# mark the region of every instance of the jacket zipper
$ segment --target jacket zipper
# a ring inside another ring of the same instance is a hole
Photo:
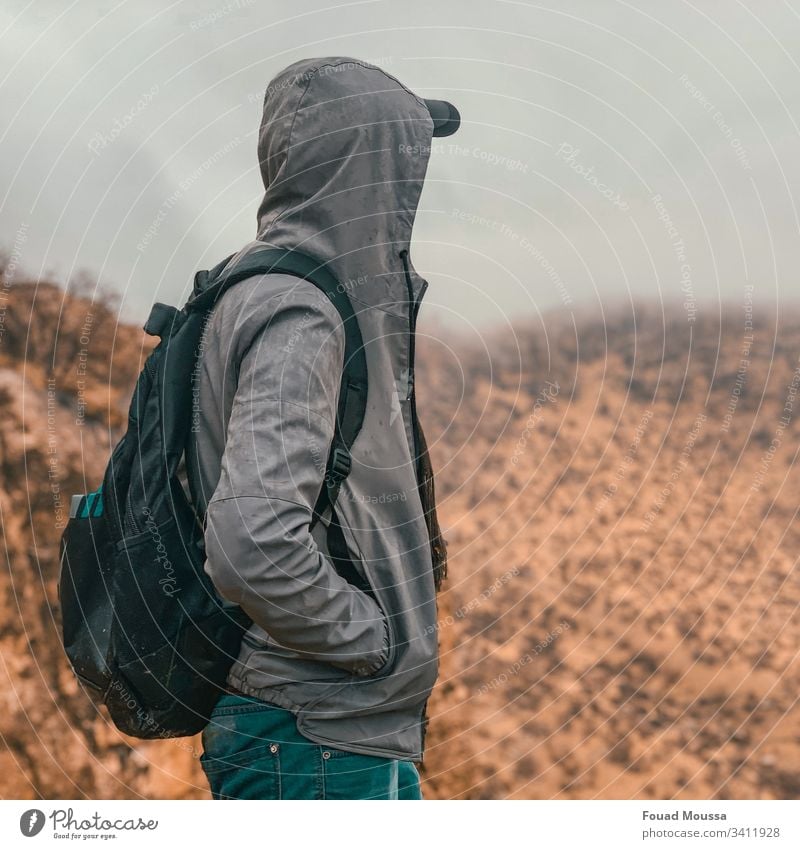
[[[419,463],[419,447],[417,439],[417,431],[418,427],[415,394],[415,342],[417,317],[421,302],[428,285],[427,281],[422,281],[419,297],[415,299],[408,258],[408,250],[404,249],[399,253],[403,263],[405,280],[408,298],[409,324],[408,365],[408,387],[406,400],[410,402],[410,408],[412,423],[412,428],[414,463],[416,480],[420,484]]]
[[[418,428],[415,389],[415,347],[416,323],[420,304],[428,285],[427,281],[422,281],[419,298],[415,299],[408,260],[408,251],[404,249],[400,253],[404,268],[404,272],[409,304],[409,384],[407,399],[410,404],[412,427],[415,477],[419,486],[421,482],[419,447],[417,438]],[[421,732],[421,745],[420,764],[424,758],[425,743],[428,727],[427,704],[430,699],[426,699],[423,703],[420,714]]]

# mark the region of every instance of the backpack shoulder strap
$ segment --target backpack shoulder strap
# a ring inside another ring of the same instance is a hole
[[[344,365],[340,389],[336,424],[323,486],[314,509],[313,526],[328,507],[334,508],[341,484],[350,472],[351,462],[350,450],[362,427],[366,406],[368,383],[366,358],[359,324],[345,287],[340,284],[327,265],[300,251],[266,248],[252,252],[229,268],[225,268],[230,257],[210,272],[199,272],[195,282],[195,293],[185,306],[188,312],[209,311],[224,293],[233,285],[251,277],[269,273],[289,274],[307,280],[318,288],[331,302],[339,312],[345,333]]]

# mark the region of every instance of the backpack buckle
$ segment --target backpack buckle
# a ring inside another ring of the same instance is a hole
[[[328,473],[333,482],[340,483],[349,475],[352,465],[351,455],[347,449],[340,446],[333,449],[329,466]]]

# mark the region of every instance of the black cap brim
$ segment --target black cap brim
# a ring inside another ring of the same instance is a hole
[[[425,99],[424,101],[432,118],[434,126],[433,131],[433,137],[446,137],[455,133],[458,129],[460,125],[460,114],[454,105],[446,101],[440,100]]]

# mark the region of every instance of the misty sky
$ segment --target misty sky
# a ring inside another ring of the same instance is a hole
[[[262,190],[255,148],[263,91],[273,75],[289,63],[308,56],[350,55],[380,64],[424,97],[450,97],[462,110],[462,131],[435,144],[414,236],[414,264],[431,282],[424,315],[456,325],[497,323],[539,310],[605,309],[619,299],[650,298],[683,304],[683,310],[716,310],[719,299],[743,303],[750,293],[765,304],[787,300],[796,290],[800,225],[798,212],[800,92],[800,3],[717,0],[624,3],[604,0],[549,2],[388,2],[381,0],[335,4],[250,0],[195,2],[3,0],[0,9],[0,171],[0,243],[20,270],[70,279],[83,269],[122,292],[125,317],[142,321],[154,299],[176,303],[187,297],[194,269],[211,266],[255,236],[255,215]]]

